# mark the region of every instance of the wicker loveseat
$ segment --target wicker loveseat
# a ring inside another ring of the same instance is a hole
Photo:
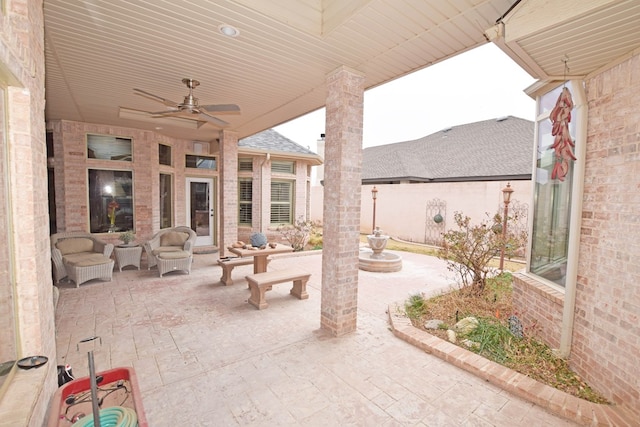
[[[172,228],[164,229],[160,231],[150,240],[145,243],[144,247],[147,255],[148,269],[157,265],[160,277],[167,272],[181,270],[190,273],[193,259],[192,253],[196,238],[196,234],[190,227],[182,226]]]
[[[99,279],[111,281],[114,266],[114,262],[110,257],[114,246],[100,240],[88,233],[77,232],[56,233],[50,237],[51,245],[51,254],[53,265],[54,280],[57,284],[62,279],[67,277],[76,284],[76,287],[85,282],[92,279]]]

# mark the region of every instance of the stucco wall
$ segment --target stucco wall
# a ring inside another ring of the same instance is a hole
[[[465,182],[409,184],[388,184],[376,185],[377,192],[376,207],[376,225],[388,235],[409,241],[425,242],[425,235],[429,236],[455,227],[454,214],[457,210],[477,221],[487,218],[485,213],[489,213],[491,217],[498,212],[502,214],[504,209],[502,190],[506,185],[507,181],[496,181],[494,182]],[[360,223],[360,233],[371,233],[373,225],[373,201],[371,191],[374,186],[364,185],[361,190],[362,205]],[[512,205],[521,204],[530,204],[531,194],[531,181],[509,181],[514,191],[512,195]],[[312,219],[321,221],[323,187],[313,186],[311,193],[311,209]],[[437,198],[441,200],[447,205],[441,213],[445,220],[436,229],[433,220],[433,212],[427,213],[427,202]]]
[[[637,358],[640,352],[640,241],[640,110],[638,103],[640,96],[640,55],[636,55],[587,81],[587,97],[589,105],[586,164],[577,288],[576,313],[571,364],[588,382],[617,403],[623,403],[636,408],[640,408],[640,365]]]

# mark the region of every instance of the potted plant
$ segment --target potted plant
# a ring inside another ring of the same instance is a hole
[[[128,245],[135,240],[135,234],[132,230],[128,230],[124,232],[123,232],[119,235],[119,239],[125,244],[123,245]]]

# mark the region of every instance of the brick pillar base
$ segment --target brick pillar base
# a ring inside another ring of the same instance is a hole
[[[324,172],[325,176],[323,225],[322,291],[321,296],[321,328],[330,331],[335,337],[354,331],[357,325],[357,308],[359,229],[361,200],[361,179],[364,76],[354,71],[342,67],[327,77],[326,127]]]

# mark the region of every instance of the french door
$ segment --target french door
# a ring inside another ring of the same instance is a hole
[[[214,245],[215,237],[215,217],[214,178],[186,178],[186,193],[187,197],[186,201],[187,219],[191,225],[197,236],[195,246],[210,246]]]

